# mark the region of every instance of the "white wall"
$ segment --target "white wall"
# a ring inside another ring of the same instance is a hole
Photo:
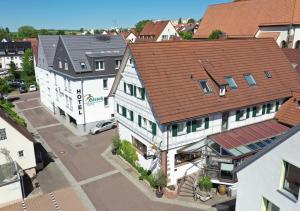
[[[0,68],[1,69],[9,69],[10,67],[10,62],[13,61],[16,65],[18,69],[22,67],[21,65],[22,63],[22,56],[17,56],[14,55],[10,56],[0,57],[0,64],[2,64],[2,68]]]
[[[251,164],[237,173],[238,179],[238,187],[236,209],[238,211],[248,211],[261,210],[262,198],[264,197],[276,205],[283,211],[293,211],[300,210],[300,201],[294,202],[289,199],[278,191],[280,188],[280,184],[282,177],[282,162],[284,160],[300,168],[300,157],[299,153],[300,145],[299,138],[300,140],[300,132],[297,132],[296,134]]]
[[[136,41],[137,37],[132,33],[131,33],[127,36],[126,40],[132,43],[134,43]]]
[[[1,129],[5,128],[7,139],[5,140],[0,140],[0,149],[3,148],[9,151],[10,152],[9,154],[13,160],[17,162],[20,167],[24,170],[28,169],[35,168],[36,164],[34,146],[33,142],[29,140],[26,138],[14,128],[9,124],[1,118],[0,119],[0,129]],[[0,156],[0,165],[8,162]],[[23,150],[24,151],[24,155],[23,157],[19,157],[18,152]]]
[[[20,181],[16,181],[16,182],[6,185],[2,186],[0,186],[0,207],[8,205],[8,204],[22,200],[22,191]]]

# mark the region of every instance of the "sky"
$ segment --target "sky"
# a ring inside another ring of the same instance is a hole
[[[9,27],[11,31],[16,31],[21,25],[31,25],[38,29],[44,28],[51,29],[79,29],[82,27],[87,29],[92,28],[130,27],[140,20],[147,19],[178,19],[179,17],[200,19],[203,15],[208,5],[219,3],[228,2],[231,0],[145,0],[147,1],[139,0],[6,0],[1,2],[0,23],[0,27]]]

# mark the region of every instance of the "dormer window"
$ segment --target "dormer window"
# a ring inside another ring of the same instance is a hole
[[[86,65],[85,62],[80,62],[80,65],[82,69],[86,69]]]
[[[256,82],[253,76],[251,75],[253,74],[245,74],[244,77],[247,82],[249,86],[255,86],[256,84]]]
[[[105,61],[96,61],[95,63],[95,67],[96,71],[103,70],[105,69],[104,62]]]
[[[59,60],[59,68],[62,69],[62,61]]]
[[[65,70],[68,70],[68,64],[65,60]]]
[[[266,77],[268,78],[272,78],[272,73],[269,71],[264,71]]]
[[[121,60],[115,60],[115,69],[119,69],[121,64]]]
[[[226,80],[228,84],[231,89],[237,89],[237,85],[233,77],[232,76],[229,76],[225,77],[225,79]]]
[[[212,92],[212,90],[209,86],[207,80],[200,80],[199,83],[204,93],[207,94]]]

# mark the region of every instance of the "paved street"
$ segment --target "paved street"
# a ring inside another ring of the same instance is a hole
[[[94,136],[90,135],[79,137],[76,136],[54,118],[45,108],[41,107],[35,94],[28,95],[14,102],[19,110],[26,117],[35,130],[39,133],[42,138],[53,152],[53,156],[55,163],[51,163],[47,166],[45,174],[43,171],[39,173],[38,178],[40,180],[41,188],[44,192],[48,192],[68,186],[73,186],[84,203],[91,203],[96,210],[122,210],[126,211],[139,210],[195,210],[195,209],[178,206],[166,203],[160,203],[151,200],[147,197],[130,181],[118,170],[100,155],[110,146],[112,136],[117,130],[111,130]],[[65,168],[67,172],[61,172]]]

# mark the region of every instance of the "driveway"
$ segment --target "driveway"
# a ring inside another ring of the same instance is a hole
[[[193,210],[185,207],[152,201],[147,197],[129,180],[106,160],[100,155],[107,149],[111,143],[111,139],[116,130],[111,130],[95,135],[88,135],[81,137],[76,136],[62,124],[57,121],[44,107],[36,107],[37,103],[34,101],[35,95],[31,99],[27,97],[25,101],[20,101],[16,103],[17,106],[28,120],[59,159],[63,166],[59,170],[66,169],[72,176],[67,178],[72,186],[76,189],[79,195],[83,193],[87,196],[88,201],[92,203],[96,210],[124,210],[126,211],[143,210]],[[53,184],[51,190],[61,186],[58,184]],[[55,180],[55,183],[60,183],[60,181]],[[41,177],[46,178],[47,174]],[[51,174],[48,179],[51,181]],[[32,104],[28,103],[32,100]],[[57,176],[61,175],[58,172]],[[83,202],[87,203],[84,199]]]

